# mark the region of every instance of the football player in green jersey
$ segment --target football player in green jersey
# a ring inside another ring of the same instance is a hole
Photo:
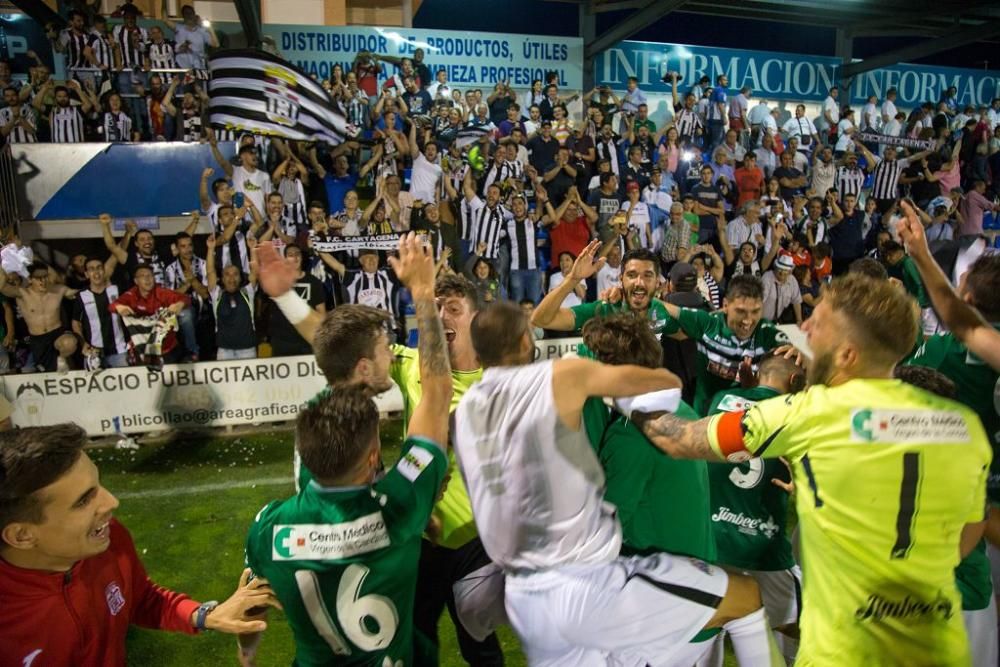
[[[452,396],[452,378],[443,326],[438,316],[434,292],[434,264],[431,252],[413,233],[400,239],[399,257],[389,259],[398,278],[412,291],[419,331],[421,399],[413,409],[401,458],[380,480],[379,413],[371,397],[376,388],[358,382],[338,385],[303,409],[296,423],[296,449],[314,477],[295,497],[269,504],[259,512],[247,538],[247,564],[255,573],[268,578],[294,632],[297,665],[407,665],[413,662],[413,611],[421,538],[448,467],[447,448],[449,408]],[[245,664],[254,651],[260,636],[241,636],[241,653]]]
[[[665,304],[654,297],[659,286],[659,262],[657,256],[648,250],[640,248],[628,251],[623,257],[621,265],[621,291],[615,301],[601,301],[585,303],[571,308],[561,308],[562,301],[582,281],[594,275],[604,266],[605,258],[594,258],[601,245],[598,239],[589,244],[576,260],[567,279],[545,296],[535,309],[531,322],[533,326],[560,331],[579,331],[590,318],[621,312],[639,313],[648,319],[655,333],[659,333],[668,321]]]
[[[919,334],[917,303],[892,284],[850,274],[833,280],[804,328],[813,357],[807,370],[811,387],[798,394],[764,400],[745,411],[724,413],[691,423],[670,415],[631,414],[654,444],[674,456],[738,462],[754,457],[787,457],[793,466],[804,570],[803,608],[798,665],[969,665],[970,655],[953,571],[961,557],[969,553],[982,536],[985,484],[992,452],[978,416],[968,408],[892,379],[893,369],[913,347]]]
[[[264,245],[257,250],[261,288],[280,306],[303,338],[312,342],[318,365],[331,385],[342,382],[363,382],[382,392],[396,382],[404,397],[404,420],[420,399],[419,350],[390,344],[384,329],[391,318],[386,312],[358,305],[343,305],[324,316],[302,311],[290,286],[294,281],[280,257]],[[466,627],[471,616],[462,614],[463,600],[454,599],[455,584],[463,580],[502,581],[501,577],[483,577],[484,571],[494,569],[478,537],[467,492],[460,476],[454,473],[454,462],[451,458],[449,479],[443,495],[436,503],[428,529],[434,538],[423,541],[415,616],[420,643],[415,662],[436,664],[437,621],[446,606],[455,623],[462,655],[469,662],[485,665],[501,664],[504,656],[491,626]],[[453,383],[452,411],[469,387],[482,377],[482,368],[472,347],[469,326],[479,307],[476,289],[462,276],[447,275],[437,278],[435,292],[448,347]],[[300,466],[297,454],[294,465],[297,488],[304,487],[312,477],[307,467]],[[480,584],[476,589],[482,595],[488,588]],[[488,618],[478,609],[477,620]],[[296,308],[302,312],[301,317],[295,317]],[[470,604],[480,604],[470,598]]]
[[[932,256],[928,247],[924,228],[912,203],[904,199],[901,203],[902,217],[897,224],[897,231],[907,250],[917,267],[933,306],[945,326],[971,351],[996,370],[1000,370],[1000,332],[958,294]]]
[[[706,462],[674,459],[650,447],[644,436],[624,417],[606,407],[600,398],[587,400],[608,415],[599,434],[588,427],[588,436],[606,474],[605,498],[616,506],[623,533],[623,555],[642,555],[662,551],[691,556],[710,562],[717,562],[715,544],[708,518],[710,498]],[[645,321],[627,312],[589,320],[583,330],[584,345],[597,361],[612,365],[632,364],[649,368],[662,368],[662,348]],[[682,404],[677,414],[683,412],[691,418],[698,418],[688,405]]]
[[[610,411],[600,403],[611,416],[602,434],[595,438],[588,427],[588,434],[606,476],[604,498],[615,505],[622,528],[622,556],[646,556],[660,552],[691,556],[712,563],[718,562],[714,538],[709,518],[710,496],[706,461],[675,459],[652,448],[634,424],[616,412]],[[662,366],[662,347],[645,320],[627,312],[590,320],[584,327],[583,334],[585,348],[600,362],[616,366],[631,364],[655,369]],[[698,662],[713,649],[713,637],[721,637],[721,630],[729,624],[702,630],[690,640],[686,656],[693,662]],[[699,416],[682,400],[675,414],[695,421]],[[762,604],[755,591],[751,598],[738,598],[750,608],[758,608]],[[747,593],[742,589],[734,589],[736,597]],[[738,637],[736,641],[742,650],[743,637]],[[768,625],[763,625],[761,632],[767,632]],[[588,402],[601,400],[591,397]]]
[[[717,392],[737,386],[742,365],[745,371],[758,372],[760,362],[768,352],[786,343],[788,338],[771,322],[762,318],[763,306],[763,286],[759,278],[742,274],[731,279],[726,291],[722,310],[710,313],[699,309],[683,308],[669,303],[664,305],[671,319],[663,330],[665,334],[678,339],[689,338],[697,341],[697,376],[694,408],[701,415],[706,415],[711,399]]]
[[[994,404],[993,395],[1000,374],[967,349],[952,333],[945,333],[928,337],[906,363],[939,371],[955,384],[954,399],[973,409],[979,416],[991,441],[994,457],[987,488],[988,497],[994,508],[1000,501],[1000,488],[997,483],[1000,467],[996,453],[1000,447],[1000,414]],[[973,665],[996,665],[998,645],[994,588],[985,542],[981,543],[962,561],[955,573],[962,598],[963,613],[973,652]],[[965,301],[976,308],[989,322],[1000,323],[1000,255],[986,255],[977,259],[963,276],[959,285],[959,293]]]
[[[794,561],[791,542],[786,534],[789,479],[786,465],[777,459],[754,459],[741,463],[708,463],[708,474],[711,491],[711,520],[720,564],[737,568],[757,580],[768,617],[774,628],[785,636],[779,637],[785,658],[794,663],[798,632],[797,627],[801,594],[801,571]],[[785,354],[771,353],[761,361],[757,387],[733,388],[718,392],[712,399],[708,414],[744,411],[760,401],[801,390],[805,383],[804,370]],[[721,665],[722,654],[720,641],[714,662]]]

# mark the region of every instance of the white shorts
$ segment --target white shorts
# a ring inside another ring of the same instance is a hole
[[[604,564],[571,566],[530,574],[508,574],[506,581],[506,610],[512,626],[520,638],[529,664],[542,666],[671,665],[690,667],[691,662],[675,661],[685,652],[690,641],[713,616],[727,590],[728,576],[722,569],[692,558],[663,554],[644,557],[620,558]]]
[[[766,614],[772,628],[775,628],[797,623],[801,612],[802,575],[799,566],[795,565],[791,569],[775,571],[749,571],[745,573],[755,579],[758,584]]]
[[[970,649],[972,656],[972,667],[996,667],[998,663],[998,640],[997,609],[995,597],[991,596],[990,604],[986,609],[971,611],[962,611],[963,618],[969,641]]]

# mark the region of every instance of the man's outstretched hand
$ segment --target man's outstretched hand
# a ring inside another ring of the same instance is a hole
[[[570,277],[576,280],[584,280],[596,274],[606,263],[606,259],[602,257],[595,260],[596,255],[602,245],[600,240],[594,240],[586,246],[575,261],[570,273]]]
[[[904,199],[901,203],[902,216],[897,223],[897,232],[904,244],[908,253],[912,256],[924,258],[930,255],[924,227],[911,203]]]
[[[267,607],[282,608],[268,582],[260,577],[250,581],[250,569],[246,568],[242,573],[238,587],[231,597],[220,604],[205,617],[205,628],[228,634],[245,634],[265,631],[267,626],[264,616]]]
[[[291,290],[297,279],[297,271],[294,265],[294,260],[282,257],[271,243],[262,243],[252,250],[252,264],[256,270],[260,287],[271,297],[278,297]]]

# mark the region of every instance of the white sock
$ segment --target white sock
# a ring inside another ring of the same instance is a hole
[[[771,629],[763,608],[750,614],[732,621],[723,626],[728,633],[732,642],[738,663],[742,667],[784,667],[785,663],[783,658],[774,643]]]

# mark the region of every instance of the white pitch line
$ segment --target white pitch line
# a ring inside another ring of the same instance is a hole
[[[284,484],[293,485],[294,481],[290,475],[286,477],[275,477],[216,483],[185,487],[178,487],[166,489],[152,489],[136,491],[125,491],[115,494],[117,498],[121,500],[192,495],[196,494],[242,488],[250,488],[254,486],[276,486]]]

